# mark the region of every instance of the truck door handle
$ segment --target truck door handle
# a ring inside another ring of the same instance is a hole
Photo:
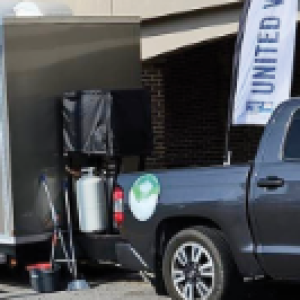
[[[258,180],[257,185],[258,187],[271,189],[275,189],[283,186],[284,184],[284,180],[275,176],[268,176],[268,177],[261,179]]]

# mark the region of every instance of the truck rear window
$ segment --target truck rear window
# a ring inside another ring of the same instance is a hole
[[[284,148],[284,156],[283,154],[284,159],[291,160],[300,160],[300,110],[298,110],[294,115],[288,131],[286,137]]]

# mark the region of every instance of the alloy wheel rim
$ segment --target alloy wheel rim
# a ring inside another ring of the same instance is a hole
[[[176,251],[173,256],[171,264],[171,276],[175,289],[182,299],[189,300],[199,299],[200,300],[207,300],[213,291],[215,278],[214,272],[215,268],[212,256],[203,246],[195,242],[187,242],[180,246]]]

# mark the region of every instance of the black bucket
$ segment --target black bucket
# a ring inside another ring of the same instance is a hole
[[[60,271],[61,271],[59,266],[55,265],[52,268],[52,265],[48,263],[44,264],[39,264],[28,266],[27,269],[29,273],[31,286],[36,291],[40,293],[52,293],[60,290]]]

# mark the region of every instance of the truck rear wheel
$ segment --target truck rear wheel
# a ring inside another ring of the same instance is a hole
[[[173,237],[167,246],[163,260],[163,276],[167,290],[172,299],[183,299],[192,300],[196,299],[207,300],[232,299],[233,294],[231,288],[232,281],[238,280],[237,270],[232,258],[227,244],[220,233],[216,230],[202,227],[193,227],[182,231]],[[234,287],[235,289],[239,288],[240,284]]]

